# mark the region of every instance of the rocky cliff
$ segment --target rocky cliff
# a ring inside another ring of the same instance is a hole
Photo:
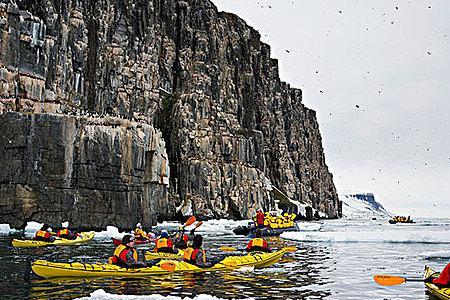
[[[325,163],[320,134],[315,113],[302,104],[302,92],[279,80],[277,60],[270,58],[270,47],[260,41],[260,34],[235,15],[219,12],[211,2],[206,0],[124,0],[120,1],[94,0],[23,0],[15,2],[0,0],[0,165],[0,221],[19,227],[29,220],[47,221],[54,224],[68,219],[74,227],[102,227],[111,223],[126,229],[138,220],[148,225],[158,219],[173,218],[192,213],[205,218],[221,217],[248,218],[258,208],[272,209],[275,204],[271,186],[275,186],[291,199],[310,205],[331,217],[341,217],[341,209],[331,175]]]

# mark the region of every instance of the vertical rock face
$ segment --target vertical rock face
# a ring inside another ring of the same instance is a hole
[[[155,221],[158,213],[167,215],[170,209],[165,201],[160,201],[167,196],[165,181],[169,181],[165,145],[160,133],[150,126],[125,121],[115,118],[99,118],[41,114],[29,115],[17,113],[5,113],[0,116],[0,139],[2,159],[2,167],[0,171],[0,208],[2,212],[2,220],[20,228],[28,220],[38,220],[56,225],[63,220],[69,220],[72,226],[80,228],[104,227],[111,223],[123,228],[131,227],[129,223],[143,222],[149,226]]]
[[[9,134],[10,138],[0,139],[1,163],[9,166],[0,179],[1,205],[8,209],[0,217],[0,221],[17,224],[32,219],[60,221],[67,217],[79,226],[115,224],[124,227],[131,226],[137,219],[152,222],[159,218],[174,217],[178,212],[206,217],[248,218],[259,207],[270,209],[275,205],[271,189],[274,185],[292,199],[306,203],[332,217],[339,217],[341,213],[332,177],[326,166],[315,112],[303,106],[300,91],[279,80],[277,61],[270,58],[270,47],[260,41],[259,33],[233,14],[219,13],[210,1],[141,0],[107,1],[78,0],[66,1],[32,0],[10,1],[0,0],[0,89],[1,135]],[[21,144],[15,148],[9,142]]]

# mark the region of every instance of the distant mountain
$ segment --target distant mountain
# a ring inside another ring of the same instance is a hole
[[[343,202],[342,205],[342,214],[344,218],[357,219],[370,219],[374,217],[390,217],[391,213],[387,212],[382,205],[376,201],[374,195],[371,193],[360,193],[362,194],[344,195],[339,199]]]

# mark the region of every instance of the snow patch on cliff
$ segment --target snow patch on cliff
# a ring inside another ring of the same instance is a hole
[[[385,210],[383,206],[375,200],[374,194],[369,193],[361,194],[347,195],[343,195],[340,199],[342,202],[342,213],[344,218],[353,219],[368,219],[380,217],[388,218],[392,214]]]

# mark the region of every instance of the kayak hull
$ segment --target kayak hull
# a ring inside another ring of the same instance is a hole
[[[76,239],[72,240],[62,238],[60,239],[56,239],[55,241],[51,242],[40,241],[34,240],[27,240],[13,239],[12,242],[12,246],[15,247],[19,247],[23,248],[28,247],[34,247],[57,246],[65,246],[76,245],[84,243],[91,241],[94,237],[95,236],[95,232],[93,231],[89,231],[91,232],[81,232],[81,237],[77,237]]]
[[[75,262],[76,263],[58,263],[41,260],[37,260],[32,265],[32,270],[38,275],[45,278],[60,277],[143,277],[168,274],[171,272],[164,269],[158,266],[153,266],[148,268],[128,269],[114,265],[106,264],[87,264]],[[261,268],[269,266],[279,261],[286,251],[284,248],[280,250],[272,253],[264,253],[260,252],[249,254],[242,256],[229,256],[220,262],[209,268],[201,268],[183,261],[165,260],[161,260],[160,264],[171,262],[175,267],[173,273],[194,273],[229,270],[244,267],[250,267]]]
[[[435,285],[431,283],[425,283],[425,286],[429,292],[440,299],[449,300],[450,300],[450,288],[439,288]],[[425,266],[425,269],[424,278],[429,278],[430,276],[434,277],[438,277],[439,273],[434,271],[434,270],[427,266]]]

